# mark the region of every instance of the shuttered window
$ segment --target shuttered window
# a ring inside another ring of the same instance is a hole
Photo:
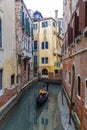
[[[79,15],[78,17],[76,12],[75,11],[74,23],[74,38],[76,38],[78,36],[79,32]]]
[[[84,28],[85,27],[87,26],[87,2],[82,1],[84,0],[79,0],[79,31],[82,31]]]

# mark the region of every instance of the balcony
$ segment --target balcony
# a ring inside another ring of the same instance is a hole
[[[29,59],[28,60],[32,58],[32,52],[30,52],[26,50],[22,50],[23,56],[23,58]]]
[[[21,48],[18,48],[17,51],[17,55],[19,56],[23,56],[23,54]]]
[[[57,56],[57,55],[59,56],[63,55],[61,53],[61,49],[54,49],[54,55]]]

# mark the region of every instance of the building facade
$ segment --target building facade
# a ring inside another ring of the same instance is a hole
[[[11,89],[17,86],[23,87],[23,85],[33,78],[33,68],[32,53],[33,35],[32,21],[28,11],[23,1],[21,0],[11,0],[10,5],[7,0],[5,1],[1,0],[0,3],[0,94],[1,96],[4,92],[5,87],[6,88]]]
[[[34,79],[33,78],[33,68],[32,53],[33,37],[33,31],[32,20],[29,13],[28,8],[27,10],[26,6],[23,1],[19,0],[16,0],[15,3],[16,8],[15,8],[16,24],[16,49],[17,65],[17,81],[20,87],[21,86],[22,86],[30,80]]]
[[[5,1],[1,0],[0,3],[0,95],[2,95],[4,91],[5,88],[13,88],[15,83],[17,82],[15,82],[16,72],[16,53],[15,49],[16,51],[15,36],[15,7],[14,9],[15,5],[14,0],[11,0],[10,7],[8,1]]]
[[[70,104],[70,118],[72,113],[74,118],[78,125],[77,124],[78,129],[82,129],[87,130],[87,92],[87,57],[86,59],[87,51],[87,18],[86,14],[87,10],[87,2],[86,2],[82,0],[74,1],[75,0],[70,1],[66,0],[66,4],[64,4],[64,12],[66,12],[67,11],[65,9],[68,3],[70,6],[69,11],[68,9],[67,13],[70,12],[70,14],[71,14],[69,19],[70,19],[67,23],[66,27],[67,27],[64,34],[63,45],[63,83],[64,89]],[[64,24],[65,26],[65,22],[64,20]],[[63,19],[65,19],[64,17]]]
[[[62,66],[61,61],[61,44],[62,38],[61,40],[58,36],[57,24],[56,21],[52,18],[43,18],[38,21],[33,22],[34,38],[33,54],[34,58],[34,75],[38,75],[38,73],[41,78],[46,78],[53,79],[58,78],[58,74],[61,73]]]

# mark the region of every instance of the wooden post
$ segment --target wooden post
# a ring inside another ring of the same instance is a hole
[[[71,120],[72,112],[72,105],[73,93],[74,80],[74,76],[75,74],[73,70],[72,75],[72,80],[71,89],[71,93],[70,104],[70,108],[69,106],[70,111],[69,118],[69,124],[71,124]]]
[[[64,102],[63,97],[64,91],[62,87],[62,105],[64,105]]]
[[[84,100],[82,100],[82,104],[81,115],[81,121],[80,130],[84,130],[84,109],[85,111],[84,106]]]

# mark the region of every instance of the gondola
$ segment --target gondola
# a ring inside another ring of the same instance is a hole
[[[45,103],[48,99],[48,91],[46,87],[46,86],[42,88],[41,88],[38,93],[38,95],[36,101],[38,106],[39,106]]]

